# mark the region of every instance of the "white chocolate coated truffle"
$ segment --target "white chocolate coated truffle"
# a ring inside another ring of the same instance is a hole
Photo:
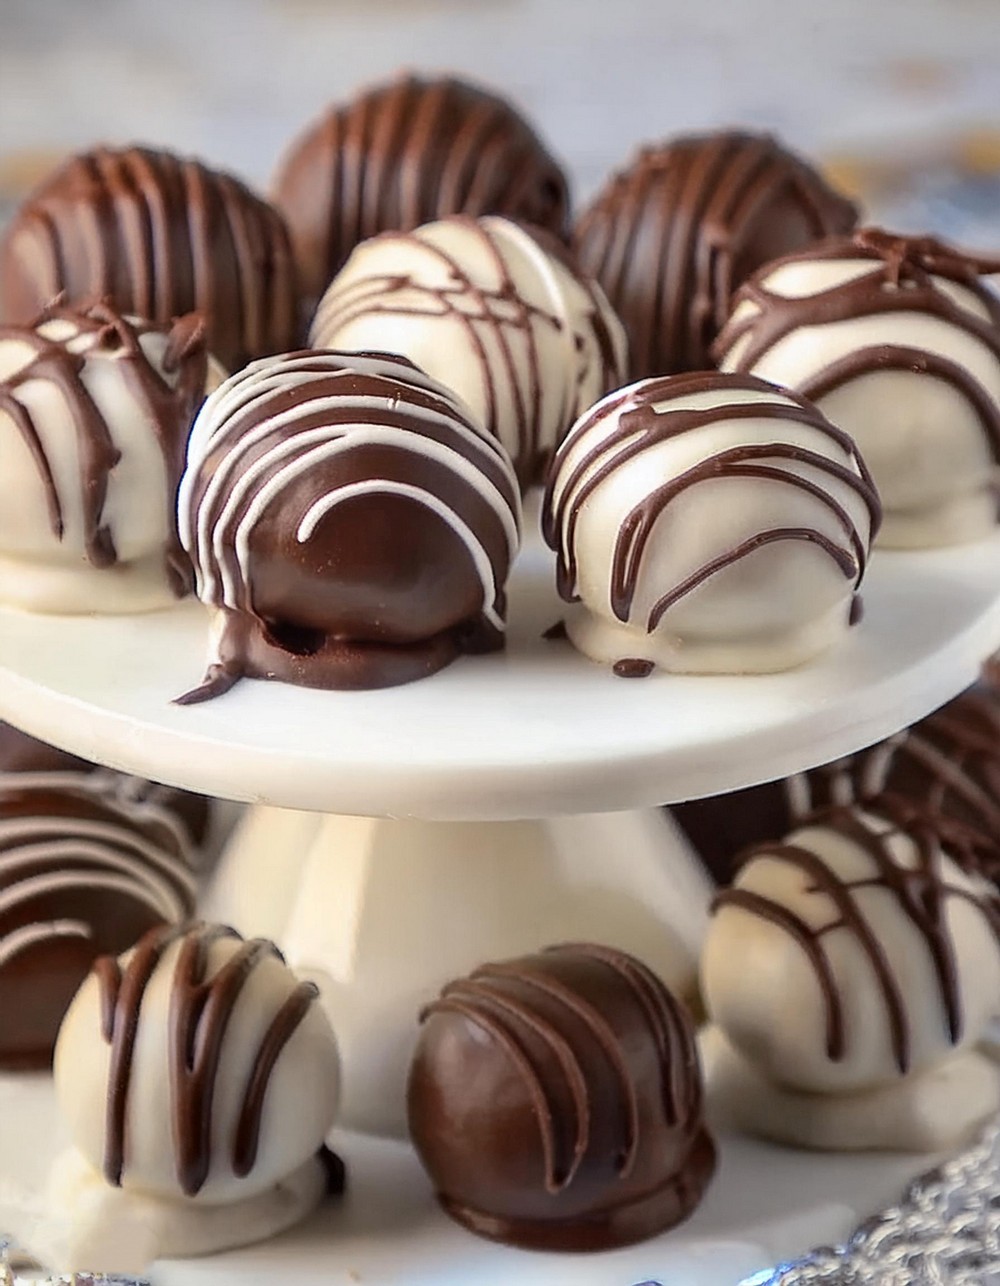
[[[996,489],[1000,451],[1000,298],[979,276],[1000,267],[927,238],[906,238],[866,228],[852,237],[833,239],[767,266],[737,293],[731,318],[716,342],[715,351],[722,370],[749,372],[802,393],[855,439],[880,491],[885,513],[880,543],[890,547],[937,546],[978,539],[997,525]]]
[[[847,631],[878,515],[878,499],[852,441],[805,401],[754,378],[707,372],[643,381],[606,397],[572,427],[553,462],[542,514],[546,542],[558,552],[558,591],[570,605],[564,621],[572,642],[587,655],[636,674],[657,665],[675,671],[736,673],[787,669],[822,651]]]
[[[189,589],[190,575],[176,536],[175,496],[191,424],[205,393],[222,379],[222,372],[207,354],[201,320],[193,314],[170,327],[124,318],[104,303],[79,309],[51,308],[34,327],[0,327],[0,603],[35,611],[64,613],[145,611],[169,605]]]
[[[972,1047],[984,1033],[1000,994],[1000,911],[995,890],[986,881],[965,874],[943,854],[931,832],[905,833],[884,817],[838,808],[780,842],[756,848],[730,888],[720,892],[702,955],[702,985],[708,1011],[730,1042],[771,1082],[807,1092],[836,1094],[866,1090],[902,1080]]]
[[[584,409],[625,378],[626,335],[600,287],[572,268],[567,253],[552,239],[540,240],[506,218],[455,216],[419,227],[415,232],[381,234],[356,248],[321,300],[310,335],[314,347],[347,350],[381,350],[403,355],[458,394],[510,453],[522,484],[539,480],[545,464],[566,430]]]
[[[299,982],[270,942],[244,941],[232,931],[199,926],[185,931],[153,931],[126,957],[100,961],[72,1004],[60,1034],[55,1057],[56,1094],[76,1149],[112,1186],[165,1201],[211,1205],[248,1201],[276,1188],[317,1154],[336,1116],[339,1078],[337,1044],[312,984]]]

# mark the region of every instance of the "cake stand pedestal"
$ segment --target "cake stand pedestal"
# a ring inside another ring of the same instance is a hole
[[[462,660],[437,676],[405,688],[365,693],[322,693],[251,681],[200,707],[176,707],[170,700],[199,681],[204,663],[206,621],[198,604],[143,617],[59,619],[0,612],[0,716],[78,754],[164,782],[262,806],[245,824],[244,842],[230,849],[213,892],[214,909],[292,943],[294,963],[320,974],[344,1049],[349,1116],[369,1128],[398,1129],[406,1050],[415,1030],[416,1007],[448,977],[482,960],[572,936],[602,938],[653,958],[667,975],[704,923],[706,889],[695,862],[657,805],[738,788],[814,766],[886,737],[959,693],[1000,643],[1000,534],[980,544],[945,551],[876,553],[865,585],[866,618],[838,648],[801,670],[777,676],[618,678],[542,634],[559,618],[548,555],[531,539],[512,578],[510,640],[506,654]],[[401,1250],[364,1283],[505,1281],[534,1259],[484,1245],[448,1229],[449,1242],[463,1247],[453,1266],[430,1278]],[[679,1233],[607,1261],[623,1265],[621,1283],[676,1271],[671,1282],[732,1282],[698,1266],[719,1261],[699,1239],[698,1216]],[[815,1159],[738,1142],[723,1150],[723,1186],[731,1153],[787,1157],[791,1169],[847,1167],[852,1177],[837,1211],[845,1233],[856,1210],[849,1202],[884,1161]],[[538,1281],[610,1281],[607,1272],[585,1275],[581,1260],[544,1258]],[[381,1240],[411,1234],[382,1201],[360,1220]],[[373,1111],[364,1084],[381,1065],[383,1106]],[[837,1231],[821,1219],[805,1239],[827,1239]],[[275,1263],[270,1247],[232,1262]],[[190,1264],[175,1280],[196,1282],[200,1267]],[[358,1157],[375,1157],[370,1141],[358,1144]],[[786,1254],[802,1246],[789,1234]],[[386,1072],[383,1051],[397,1051]]]

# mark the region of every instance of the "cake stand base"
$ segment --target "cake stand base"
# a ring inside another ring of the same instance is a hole
[[[248,811],[224,853],[203,911],[207,918],[231,924],[245,934],[277,940],[294,970],[317,981],[338,1039],[343,1067],[342,1124],[357,1131],[405,1136],[405,1082],[421,1009],[449,982],[487,961],[519,955],[565,941],[593,941],[635,953],[688,1001],[694,998],[697,956],[706,923],[710,885],[697,858],[664,809],[494,823],[426,822],[334,816],[258,807]]]
[[[262,1286],[285,1280],[303,1286],[510,1286],[634,1286],[638,1283],[677,1286],[732,1286],[782,1260],[798,1257],[817,1245],[839,1242],[870,1214],[897,1201],[909,1181],[935,1164],[929,1157],[823,1155],[794,1151],[733,1135],[720,1135],[719,1169],[702,1205],[684,1225],[645,1243],[604,1254],[568,1255],[525,1252],[481,1241],[447,1219],[437,1207],[428,1180],[410,1146],[398,1141],[338,1133],[330,1142],[348,1164],[347,1196],[327,1204],[305,1223],[267,1243],[201,1259],[160,1261],[151,1272],[157,1286],[217,1286],[220,1281]],[[0,1119],[4,1123],[0,1156],[0,1228],[22,1244],[29,1239],[52,1160],[65,1145],[49,1077],[0,1075]]]

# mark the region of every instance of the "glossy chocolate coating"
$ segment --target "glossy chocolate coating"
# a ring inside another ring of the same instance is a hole
[[[43,749],[36,753],[7,728],[0,743],[21,766],[20,772],[0,771],[0,1015],[0,1067],[48,1067],[64,1012],[98,955],[125,951],[151,928],[187,920],[194,908],[196,887],[192,845],[179,816],[123,787],[129,779],[97,770],[78,772],[71,757]]]
[[[716,797],[674,805],[671,811],[717,880],[725,884],[733,877],[737,853],[748,846],[775,841],[820,809],[857,802],[872,805],[911,829],[914,825],[935,835],[945,853],[967,872],[982,872],[995,882],[1000,881],[1000,690],[986,675],[982,681],[911,728],[854,755],[789,778]]]
[[[184,824],[193,843],[198,846],[205,840],[211,818],[211,801],[203,795],[155,783],[110,769],[106,769],[35,738],[6,723],[0,722],[0,786],[4,782],[5,774],[96,774],[89,784],[112,795],[139,802],[146,802],[175,814]]]
[[[292,143],[280,166],[274,185],[275,200],[288,221],[303,290],[308,299],[316,300],[357,244],[382,231],[411,231],[422,224],[452,214],[501,214],[565,234],[568,200],[565,176],[528,123],[503,98],[454,78],[428,80],[404,76],[365,93],[350,102],[332,107]]]
[[[832,189],[817,171],[769,136],[724,132],[683,137],[644,149],[626,169],[612,177],[581,216],[573,236],[582,268],[600,282],[629,333],[632,379],[707,368],[710,364],[709,347],[728,316],[732,292],[764,263],[832,234],[850,231],[858,220],[855,206]]]
[[[102,148],[68,159],[28,197],[6,230],[0,244],[0,320],[27,325],[60,293],[69,303],[104,297],[124,313],[164,324],[191,311],[201,312],[206,320],[210,350],[229,371],[239,368],[249,359],[290,347],[296,339],[298,320],[297,289],[288,234],[280,214],[237,179],[171,153],[138,147]]]
[[[502,447],[471,421],[447,391],[403,359],[374,353],[341,354],[309,350],[254,364],[209,399],[193,430],[188,472],[180,492],[180,532],[197,570],[199,596],[225,618],[206,683],[182,699],[189,702],[220,694],[241,676],[273,678],[313,687],[370,688],[403,683],[432,673],[462,653],[502,646],[506,575],[518,542],[519,504],[513,469]]]
[[[609,948],[575,944],[476,970],[469,978],[450,984],[426,1011],[409,1081],[409,1121],[414,1143],[447,1213],[479,1235],[529,1248],[557,1250],[600,1250],[641,1240],[679,1223],[693,1211],[714,1171],[715,1151],[703,1121],[701,1076],[690,1017],[655,976],[635,959]]]

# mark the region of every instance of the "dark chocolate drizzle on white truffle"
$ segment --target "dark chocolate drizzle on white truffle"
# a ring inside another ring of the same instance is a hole
[[[860,889],[883,889],[890,893],[926,944],[937,981],[945,1026],[953,1046],[962,1038],[964,1023],[954,944],[947,916],[950,899],[967,900],[983,914],[1000,946],[1000,898],[984,886],[976,892],[949,884],[942,870],[943,854],[934,832],[911,825],[907,833],[916,850],[914,866],[905,866],[894,857],[889,842],[900,831],[895,824],[876,825],[851,808],[836,808],[812,817],[809,824],[823,827],[856,843],[872,861],[872,875],[844,882],[804,842],[755,845],[740,857],[741,867],[759,858],[791,865],[801,871],[811,891],[826,895],[833,904],[834,918],[816,928],[786,906],[752,890],[736,886],[719,891],[712,909],[736,908],[769,921],[787,932],[803,949],[824,997],[826,1054],[834,1063],[846,1057],[850,1035],[846,1027],[843,998],[822,941],[827,935],[842,931],[852,935],[869,961],[883,999],[893,1057],[900,1074],[905,1075],[911,1067],[911,1040],[905,995],[906,980],[896,977],[885,949],[853,895]]]
[[[28,346],[32,353],[30,360],[0,381],[0,411],[7,412],[35,462],[45,495],[50,527],[56,539],[63,540],[65,502],[56,479],[58,471],[45,446],[43,435],[17,391],[35,380],[54,384],[73,422],[80,469],[78,495],[83,517],[83,542],[88,561],[96,568],[109,568],[118,562],[113,531],[104,514],[110,475],[122,456],[112,431],[88,389],[83,372],[98,354],[117,362],[133,402],[134,421],[150,428],[162,452],[167,482],[163,502],[173,530],[174,497],[183,466],[188,431],[205,393],[208,356],[202,319],[194,313],[179,319],[169,328],[123,316],[102,301],[77,310],[57,304],[50,307],[29,327],[0,327],[0,340]],[[190,567],[174,532],[164,553],[170,586],[179,597],[190,590]],[[164,377],[143,351],[141,340],[149,334],[165,334],[169,337],[162,368],[173,381]],[[64,323],[70,330],[65,339],[47,337],[40,329],[51,323]]]
[[[102,1037],[111,1047],[106,1114],[105,1178],[114,1186],[120,1186],[127,1167],[127,1109],[138,1033],[146,991],[169,948],[181,942],[174,961],[169,1012],[170,1105],[177,1180],[184,1195],[197,1196],[207,1180],[212,1163],[212,1118],[217,1079],[229,1022],[256,969],[266,959],[284,960],[274,944],[263,940],[243,941],[235,931],[224,927],[200,925],[184,930],[159,929],[145,936],[123,965],[113,957],[104,957],[94,965],[101,992]],[[245,1178],[256,1164],[263,1110],[272,1072],[281,1053],[319,995],[313,983],[302,982],[293,987],[267,1027],[251,1063],[231,1145],[230,1162],[233,1174]],[[214,974],[208,977],[211,948],[226,937],[242,944]]]
[[[499,286],[488,290],[477,286],[458,257],[417,233],[384,233],[374,241],[409,243],[441,262],[449,274],[446,285],[435,285],[407,274],[369,276],[342,290],[324,296],[312,326],[312,340],[321,348],[361,317],[381,314],[451,319],[461,325],[480,366],[486,398],[486,428],[502,441],[497,363],[485,349],[484,334],[496,345],[507,382],[512,390],[516,441],[510,451],[522,483],[538,479],[547,463],[548,450],[542,446],[543,375],[536,325],[565,334],[572,326],[561,291],[552,283],[548,308],[533,305],[520,294],[488,221],[454,215],[449,221],[477,238],[495,268]],[[574,337],[575,369],[569,361],[561,373],[565,381],[561,429],[565,430],[580,411],[578,392],[587,377],[584,358],[595,346],[601,365],[599,385],[602,395],[624,379],[622,356],[610,330],[608,303],[599,299],[592,281],[581,275],[553,239],[518,229],[527,242],[538,242],[538,254],[557,254],[591,304],[582,324],[588,327],[594,344],[587,344],[579,333]],[[511,343],[514,335],[526,345],[529,377],[525,388],[517,377],[517,360]],[[409,293],[412,302],[397,303],[394,296]]]
[[[866,567],[866,545],[851,516],[829,491],[781,462],[802,463],[854,490],[869,512],[871,533],[878,529],[881,513],[877,492],[852,440],[805,400],[749,375],[741,378],[705,372],[646,381],[600,402],[586,419],[578,422],[553,459],[543,511],[543,533],[548,544],[558,552],[557,588],[566,602],[578,600],[575,529],[586,500],[619,469],[666,439],[724,421],[765,418],[807,426],[834,442],[857,466],[857,471],[792,442],[746,443],[716,453],[651,490],[630,512],[618,532],[612,563],[611,604],[616,617],[626,623],[629,619],[646,546],[658,519],[676,496],[701,482],[727,477],[762,478],[806,491],[833,514],[844,536],[841,544],[813,527],[783,527],[764,530],[707,562],[680,583],[669,587],[653,606],[644,624],[648,633],[655,630],[667,610],[718,572],[773,541],[806,540],[824,552],[856,587]],[[617,415],[617,426],[581,456],[567,476],[564,462],[581,438],[601,419]],[[676,399],[707,392],[720,393],[718,404],[698,410],[669,405]],[[742,390],[773,395],[766,401],[740,402],[728,400],[725,394]]]
[[[990,351],[1000,363],[1000,298],[981,279],[983,274],[1000,272],[1000,259],[964,252],[933,238],[898,235],[875,228],[860,229],[853,237],[835,238],[770,264],[742,287],[734,297],[734,310],[745,302],[754,305],[744,316],[733,316],[714,342],[713,355],[722,362],[737,345],[744,343],[732,369],[749,373],[776,344],[801,327],[827,325],[870,317],[922,313],[953,326]],[[1000,459],[1000,407],[967,367],[938,353],[907,345],[883,343],[861,346],[817,371],[797,388],[802,395],[817,401],[861,376],[883,371],[905,371],[947,383],[965,398],[979,420],[995,461]],[[822,291],[788,297],[767,286],[767,279],[787,263],[869,260],[873,269]],[[986,315],[965,306],[934,281],[935,276],[959,286],[973,296]]]

